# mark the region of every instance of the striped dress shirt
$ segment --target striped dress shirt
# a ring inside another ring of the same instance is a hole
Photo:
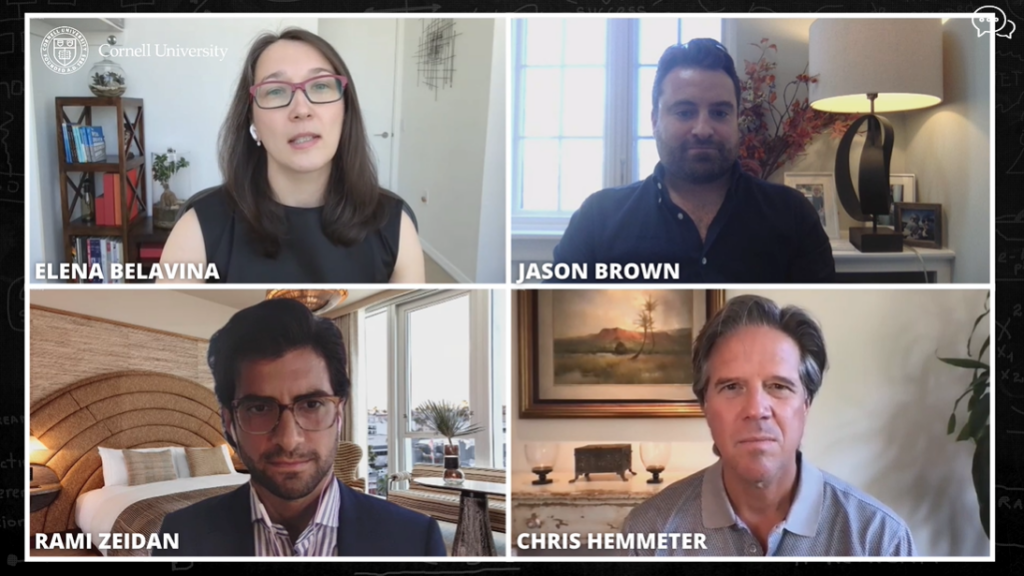
[[[799,477],[797,491],[786,519],[769,534],[766,551],[733,509],[724,487],[721,461],[689,477],[667,486],[656,495],[632,510],[625,521],[622,532],[624,536],[633,535],[634,542],[650,542],[650,534],[703,534],[705,548],[677,546],[632,548],[629,556],[800,556],[804,557],[915,556],[916,552],[910,530],[901,518],[880,502],[837,478],[814,467],[798,453]]]
[[[337,555],[337,539],[340,505],[340,492],[336,481],[332,478],[321,494],[316,513],[310,523],[293,544],[288,532],[283,526],[273,523],[254,489],[250,485],[250,499],[255,542],[255,556],[313,556],[317,557]]]

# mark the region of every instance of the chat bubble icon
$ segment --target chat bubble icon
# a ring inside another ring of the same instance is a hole
[[[1006,17],[1004,12],[998,7],[989,5],[990,6],[984,6],[975,10],[975,14],[979,14],[984,13],[985,15],[979,16],[972,18],[972,24],[978,32],[978,37],[990,32],[995,34],[1002,30],[1006,24]],[[991,12],[994,16],[987,15]]]
[[[1015,30],[1015,22],[1011,20],[1006,20],[1005,24],[1003,28],[1003,33],[996,32],[996,37],[1003,37],[1008,39],[1012,39],[1012,35]]]

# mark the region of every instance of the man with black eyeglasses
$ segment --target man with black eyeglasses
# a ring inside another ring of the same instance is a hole
[[[343,424],[343,408],[350,391],[346,354],[340,330],[329,320],[317,317],[296,300],[268,300],[237,313],[210,340],[208,356],[226,439],[249,469],[250,482],[229,493],[199,502],[165,516],[160,534],[178,534],[180,544],[176,550],[155,550],[154,555],[198,556],[447,556],[438,523],[434,519],[347,487],[334,476],[333,467]]]
[[[732,58],[718,41],[699,39],[666,49],[659,62],[653,88],[651,121],[660,161],[647,179],[626,186],[602,190],[589,196],[574,215],[554,253],[553,269],[586,269],[587,278],[575,274],[571,282],[804,283],[834,282],[835,266],[829,239],[814,208],[799,191],[758,179],[742,170],[738,159],[741,135],[738,117],[742,91]],[[646,275],[629,274],[629,268],[649,271]],[[616,277],[615,269],[627,271]]]

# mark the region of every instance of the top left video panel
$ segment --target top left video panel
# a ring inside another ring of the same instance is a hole
[[[190,18],[56,18],[52,15],[27,16],[28,232],[30,275],[34,283],[170,283],[367,284],[504,284],[506,275],[505,138],[506,21],[498,19],[439,19],[340,17],[255,18],[215,15]]]

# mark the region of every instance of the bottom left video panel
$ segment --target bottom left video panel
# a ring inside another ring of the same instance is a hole
[[[506,423],[508,291],[480,290],[47,290],[30,291],[26,450],[29,467],[27,558],[109,559],[319,556],[430,558],[434,557],[505,557],[508,442]]]

